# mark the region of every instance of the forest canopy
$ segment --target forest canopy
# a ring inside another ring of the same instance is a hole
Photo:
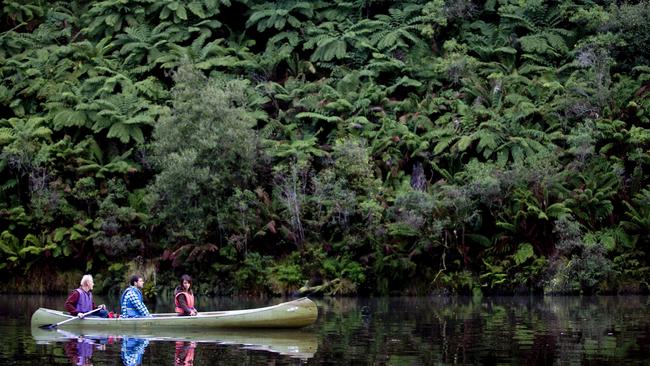
[[[196,277],[196,290],[205,295],[293,293],[304,286],[324,294],[565,293],[648,292],[650,276],[650,110],[650,1],[435,0],[383,1],[138,0],[70,1],[4,0],[0,14],[0,271],[8,281],[1,291],[62,291],[74,285],[78,272],[95,273],[98,291],[118,289],[132,271],[157,274],[146,293],[160,293],[186,271]],[[39,278],[34,287],[20,281]]]

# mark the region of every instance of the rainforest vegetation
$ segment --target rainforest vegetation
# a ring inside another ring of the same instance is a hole
[[[94,273],[97,291],[112,291],[124,285],[126,276],[137,271],[147,275],[146,293],[153,296],[172,286],[180,273],[192,274],[197,292],[207,295],[291,293],[306,285],[330,295],[648,292],[650,284],[650,36],[650,1],[432,0],[265,1],[259,0],[4,0],[0,12],[0,267],[3,291],[46,292],[75,288],[82,273]]]

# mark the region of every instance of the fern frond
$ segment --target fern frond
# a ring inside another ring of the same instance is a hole
[[[336,123],[341,121],[341,118],[336,116],[329,116],[318,113],[312,112],[301,112],[296,115],[296,118],[301,119],[309,119],[320,120],[325,121],[331,123]]]

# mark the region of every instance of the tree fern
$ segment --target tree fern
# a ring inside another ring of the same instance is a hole
[[[139,167],[131,160],[132,150],[129,150],[119,155],[111,157],[110,161],[104,162],[103,155],[91,154],[77,159],[77,166],[74,168],[79,172],[84,174],[93,173],[95,177],[103,179],[108,179],[111,175],[131,173],[137,171]],[[94,139],[91,138],[81,143],[83,145],[96,143]]]
[[[18,23],[25,23],[38,17],[43,16],[45,12],[45,8],[37,2],[31,1],[22,1],[8,0],[3,3],[0,15]]]
[[[623,202],[626,208],[625,217],[627,218],[620,224],[626,229],[634,233],[647,233],[650,228],[650,190],[644,189],[636,194],[630,202]]]
[[[614,209],[613,200],[616,195],[621,184],[621,177],[615,173],[614,167],[607,164],[605,160],[600,157],[595,157],[591,163],[581,172],[567,171],[568,176],[567,179],[574,187],[570,197],[567,201],[567,205],[572,208],[578,217],[592,228],[597,228],[600,223],[611,215]]]
[[[296,118],[301,119],[309,119],[325,121],[331,123],[335,123],[341,120],[341,118],[340,117],[332,116],[328,116],[317,113],[311,112],[301,112],[296,115]]]
[[[529,53],[533,53],[561,58],[566,56],[569,52],[569,48],[567,44],[573,36],[573,32],[569,30],[557,27],[563,21],[561,7],[555,7],[552,8],[540,1],[533,1],[520,5],[511,5],[503,6],[498,10],[506,25],[511,29],[515,31],[519,28],[525,29],[531,34],[524,34],[519,37],[523,50]]]
[[[48,144],[53,131],[44,125],[44,118],[38,117],[31,117],[29,118],[9,118],[6,122],[7,127],[0,128],[0,135],[2,151],[2,160],[6,160],[9,166],[17,178],[31,172],[36,167],[45,164],[50,157],[48,148]]]
[[[118,1],[110,0],[102,0],[104,1],[93,2],[87,12],[82,16],[82,20],[86,26],[81,31],[90,37],[96,37],[103,38],[104,36],[116,34],[128,26],[134,26],[144,23],[146,13],[143,5],[149,1],[143,0],[122,0]]]
[[[467,29],[462,33],[462,37],[468,44],[468,51],[478,56],[480,60],[486,62],[497,59],[501,59],[510,55],[515,55],[517,51],[512,46],[512,42],[506,29],[502,26],[482,21],[479,20],[463,26]]]
[[[172,36],[167,28],[169,24],[164,22],[152,29],[145,25],[139,25],[135,27],[129,27],[125,28],[124,33],[118,34],[112,45],[119,49],[119,53],[125,57],[124,64],[128,67],[143,64],[151,64],[156,62],[168,49],[166,46]]]
[[[191,45],[186,47],[172,44],[168,53],[162,56],[157,60],[163,68],[170,69],[186,63],[191,63],[197,68],[202,70],[223,69],[239,69],[254,68],[257,64],[254,57],[251,53],[247,46],[228,41],[224,39],[219,39],[206,43],[207,36],[201,35],[195,39]]]
[[[343,59],[351,56],[348,50],[348,45],[357,52],[361,52],[364,49],[368,49],[370,44],[366,37],[374,31],[370,28],[366,27],[364,23],[353,24],[349,22],[338,23],[330,22],[326,22],[314,27],[310,27],[307,31],[307,38],[303,48],[308,49],[315,49],[310,58],[313,61],[330,61],[336,59]]]
[[[279,31],[284,30],[287,24],[294,29],[300,29],[303,21],[312,18],[314,14],[314,7],[318,2],[312,2],[293,0],[284,0],[274,3],[264,3],[251,6],[249,18],[246,22],[247,29],[255,26],[258,31],[262,32],[269,28],[273,28]]]
[[[375,46],[380,50],[386,52],[391,52],[399,48],[406,49],[409,45],[418,44],[423,42],[419,37],[428,19],[420,15],[422,10],[422,6],[411,4],[405,6],[401,9],[397,8],[390,8],[387,15],[380,14],[376,16],[375,20],[368,20],[360,22],[373,30],[373,34],[370,38],[370,43]]]
[[[108,128],[107,137],[111,138],[114,137],[125,143],[132,139],[140,143],[144,142],[144,137],[142,132],[142,128],[147,125],[153,125],[156,118],[163,110],[159,107],[155,106],[133,94],[123,93],[122,94],[112,95],[105,98],[96,100],[89,107],[95,111],[94,123],[91,128],[95,131],[101,131]]]

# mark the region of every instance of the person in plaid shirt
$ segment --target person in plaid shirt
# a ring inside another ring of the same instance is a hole
[[[144,304],[141,290],[144,285],[144,280],[142,276],[135,275],[130,278],[130,286],[123,293],[121,297],[121,317],[127,318],[144,317],[151,317],[151,316],[147,308]]]

